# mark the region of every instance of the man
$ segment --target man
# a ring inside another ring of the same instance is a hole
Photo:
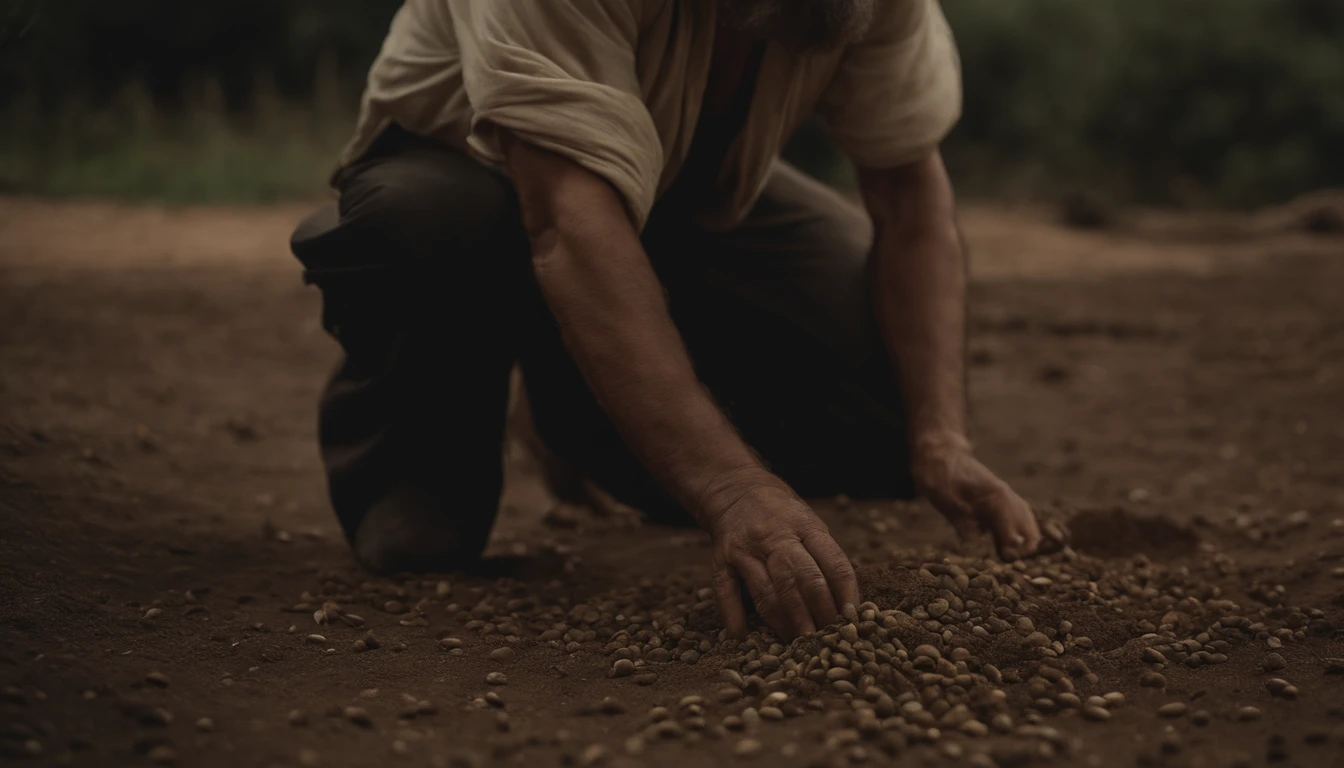
[[[663,523],[694,519],[713,538],[716,597],[728,630],[746,631],[743,586],[763,619],[785,637],[814,630],[860,599],[851,564],[803,497],[835,495],[908,498],[922,492],[965,537],[987,529],[1007,559],[1031,553],[1040,537],[1030,506],[974,457],[966,436],[964,377],[965,261],[938,144],[960,114],[959,68],[954,44],[936,0],[406,0],[370,73],[357,133],[334,177],[340,212],[301,224],[292,246],[324,296],[324,324],[346,352],[321,399],[320,439],[333,505],[358,557],[373,570],[454,569],[472,561],[485,546],[501,488],[501,444],[512,365],[520,363],[536,430],[549,449],[611,495]],[[777,159],[781,146],[801,120],[817,114],[856,165],[869,217]]]

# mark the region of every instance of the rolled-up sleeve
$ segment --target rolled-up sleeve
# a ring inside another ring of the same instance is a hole
[[[641,95],[636,68],[636,48],[639,32],[638,4],[629,0],[451,0],[462,63],[464,85],[473,113],[469,146],[488,160],[502,162],[497,129],[506,129],[528,143],[560,154],[607,180],[623,197],[637,230],[642,228],[654,203],[664,158],[659,136]]]
[[[878,168],[899,166],[917,160],[935,149],[960,118],[962,102],[960,63],[953,36],[937,0],[895,0],[885,4],[870,33],[846,52],[818,105],[818,114],[845,155],[859,166]]]

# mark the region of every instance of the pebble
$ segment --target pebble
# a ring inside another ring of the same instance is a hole
[[[489,654],[489,658],[494,661],[507,664],[513,661],[516,657],[516,653],[514,649],[510,647],[504,646],[492,650]]]
[[[490,685],[507,685],[507,676],[501,672],[490,672],[485,677],[485,682]]]
[[[158,617],[162,615],[163,613],[162,609],[158,608],[150,608],[143,614],[143,618],[148,619],[153,619]]]
[[[651,685],[657,681],[658,677],[657,673],[651,672],[644,672],[635,675],[630,679],[638,685],[645,686]]]
[[[371,728],[373,724],[372,720],[368,712],[360,707],[350,706],[343,709],[342,713],[345,719],[355,725],[366,728]]]
[[[1142,674],[1140,678],[1140,685],[1145,687],[1160,688],[1165,688],[1166,684],[1166,678],[1160,673],[1149,671]]]
[[[454,637],[446,637],[439,640],[438,643],[439,647],[444,650],[452,650],[461,649],[463,646],[463,642],[461,639]]]
[[[1251,706],[1243,706],[1236,711],[1236,719],[1240,721],[1252,721],[1259,720],[1261,716],[1261,712],[1257,707]]]
[[[170,681],[169,680],[168,676],[160,672],[151,672],[146,675],[145,679],[146,683],[157,687],[164,688],[168,687]]]
[[[1264,659],[1262,665],[1262,670],[1266,672],[1272,672],[1282,670],[1287,667],[1287,663],[1283,656],[1277,653],[1270,653]]]
[[[618,659],[612,665],[610,672],[610,677],[625,677],[634,673],[635,668],[634,662],[628,659]]]
[[[1100,706],[1087,706],[1082,709],[1082,716],[1086,719],[1101,722],[1108,721],[1112,716],[1110,711]]]

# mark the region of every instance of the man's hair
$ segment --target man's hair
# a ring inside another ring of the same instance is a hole
[[[719,0],[721,20],[729,27],[759,35],[801,52],[835,49],[856,41],[866,33],[872,22],[878,0]]]

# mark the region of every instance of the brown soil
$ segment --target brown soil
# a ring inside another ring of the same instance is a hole
[[[374,580],[355,568],[324,501],[313,441],[315,393],[335,354],[283,243],[301,208],[171,210],[0,199],[0,759],[108,767],[166,761],[195,766],[575,764],[842,764],[861,755],[833,748],[844,700],[830,691],[817,694],[825,711],[758,725],[759,755],[734,757],[743,736],[712,727],[754,701],[719,703],[720,667],[742,668],[746,656],[723,644],[684,664],[685,637],[670,662],[641,662],[638,674],[612,680],[605,639],[582,640],[582,627],[610,627],[637,613],[683,617],[686,632],[716,633],[716,618],[696,592],[709,584],[703,535],[639,526],[627,515],[550,518],[531,463],[511,450],[509,488],[488,574]],[[1128,701],[1103,723],[1070,712],[1042,714],[1055,765],[1344,766],[1344,677],[1328,674],[1327,659],[1344,653],[1344,240],[1279,233],[1235,240],[1128,230],[1086,234],[1053,228],[1041,213],[974,207],[965,218],[976,261],[972,363],[977,442],[984,457],[1069,536],[1060,550],[1015,576],[1030,619],[1058,640],[1087,636],[1092,648],[1070,646],[1060,665],[1084,663],[1097,678],[1079,683],[1079,696],[1121,691]],[[951,560],[994,569],[984,544],[958,550],[948,529],[923,505],[819,504],[862,573],[868,600],[918,616],[946,585],[920,566]],[[1264,674],[1265,638],[1250,630],[1232,641],[1224,664],[1165,668],[1166,689],[1141,686],[1144,623],[1162,624],[1161,601],[1178,601],[1190,636],[1235,613],[1282,631],[1285,669]],[[1015,737],[948,734],[937,745],[913,739],[894,752],[912,764],[1048,763],[1039,750]],[[951,643],[1002,669],[1011,711],[1030,718],[1029,681],[1043,661],[1011,632]],[[685,695],[704,695],[707,727],[627,753],[627,740],[646,731],[651,706],[676,707]],[[902,617],[891,634],[908,648],[939,638],[923,622]],[[1208,725],[1157,717],[1158,705],[1179,701],[1211,713]],[[1037,568],[1068,568],[1068,582],[1036,587],[1024,580]],[[314,613],[331,601],[363,620],[315,622]],[[542,634],[559,622],[574,629],[577,652]],[[1266,691],[1274,675],[1301,689],[1292,701]],[[1263,711],[1258,721],[1235,720],[1244,705]],[[1089,600],[1085,582],[1120,600]],[[884,741],[866,759],[890,763]],[[508,661],[487,656],[502,645],[516,650]],[[439,644],[445,636],[462,640],[460,655]]]

